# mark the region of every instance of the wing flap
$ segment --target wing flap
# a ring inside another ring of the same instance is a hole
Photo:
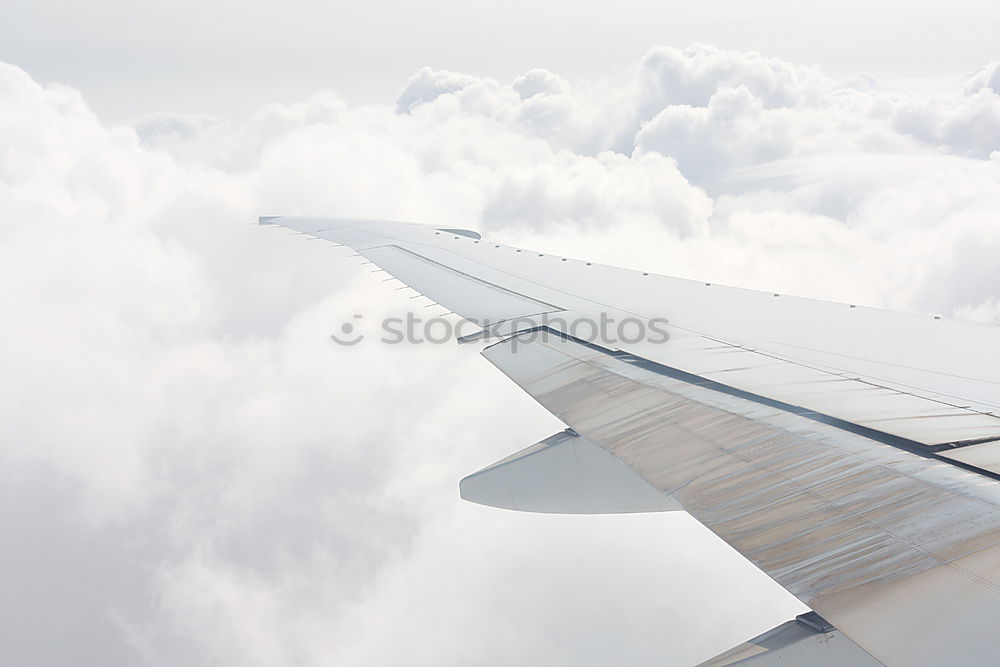
[[[464,478],[459,484],[462,499],[490,506],[521,511],[563,514],[598,514],[652,512],[680,509],[640,477],[631,469],[589,440],[569,431],[563,431]]]
[[[949,460],[956,461],[1000,476],[1000,441],[993,441],[939,452],[939,456]]]
[[[784,665],[808,665],[812,667],[878,667],[883,665],[813,612],[809,612],[776,627],[707,661],[701,663],[696,667],[776,667]]]

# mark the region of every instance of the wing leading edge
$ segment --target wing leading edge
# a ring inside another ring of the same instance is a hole
[[[642,273],[514,248],[453,230],[409,223],[273,216],[261,219],[263,224],[280,226],[347,246],[434,301],[481,325],[507,324],[512,330],[542,323],[580,338],[600,316],[617,323],[636,318],[651,331],[653,322],[663,322],[670,340],[620,337],[604,344],[708,380],[932,447],[945,449],[1000,438],[1000,327],[772,294]]]

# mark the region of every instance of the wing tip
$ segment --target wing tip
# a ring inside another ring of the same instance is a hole
[[[275,224],[273,221],[285,216],[258,216],[258,225],[264,225]]]

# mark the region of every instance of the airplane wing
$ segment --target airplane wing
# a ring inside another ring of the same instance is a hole
[[[470,231],[403,223],[275,216],[259,220],[350,247],[420,293],[479,326],[486,358],[568,426],[566,430],[462,480],[462,497],[490,505],[531,511],[570,512],[686,511],[815,611],[710,661],[714,665],[763,665],[802,658],[812,664],[979,665],[992,660],[1000,617],[1000,327],[760,292],[615,268],[491,242]]]

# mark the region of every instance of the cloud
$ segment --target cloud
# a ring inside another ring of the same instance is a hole
[[[469,75],[424,67],[420,71],[410,78],[406,85],[397,98],[397,110],[401,112],[410,112],[420,105],[432,102],[445,95],[454,95],[458,93],[465,93],[465,97],[487,93],[500,87],[497,83],[488,79],[482,79]]]
[[[994,93],[1000,94],[1000,61],[996,61],[982,68],[971,75],[965,88],[966,95],[974,95],[985,88]]]
[[[908,100],[897,105],[893,110],[890,117],[894,128],[928,143],[942,145],[955,152],[981,158],[988,157],[991,152],[1000,149],[1000,94],[987,87],[956,98],[925,100]]]
[[[885,92],[864,75],[842,79],[773,58],[698,45],[651,50],[624,83],[568,81],[549,71],[534,69],[508,83],[425,67],[407,82],[394,105],[350,106],[331,93],[262,109],[243,124],[210,117],[157,114],[123,127],[103,124],[71,88],[40,85],[13,65],[0,65],[0,309],[0,374],[2,526],[11,537],[4,564],[17,593],[1,604],[17,624],[0,626],[0,655],[11,664],[230,664],[574,664],[697,662],[789,617],[802,607],[705,531],[684,517],[544,517],[509,514],[459,502],[458,478],[558,430],[561,425],[479,358],[473,346],[335,346],[327,336],[348,320],[373,338],[381,316],[438,311],[353,262],[347,251],[251,223],[261,213],[398,218],[477,228],[507,242],[655,271],[793,293],[997,321],[1000,172],[995,64],[973,75],[961,91],[930,99]]]
[[[590,156],[608,150],[629,154],[635,149],[655,149],[675,157],[691,151],[684,141],[694,144],[707,140],[751,152],[747,159],[759,161],[820,152],[858,150],[873,152],[914,151],[947,152],[981,158],[1000,148],[1000,95],[995,88],[997,67],[994,63],[968,77],[962,90],[930,98],[879,91],[876,80],[864,74],[833,77],[814,67],[800,66],[756,53],[729,52],[710,45],[698,44],[686,48],[654,47],[640,60],[629,81],[616,85],[589,84],[573,86],[550,71],[532,70],[508,85],[489,79],[425,68],[411,78],[397,100],[397,110],[410,114],[423,107],[433,107],[435,117],[474,116],[488,118],[542,139],[554,146]],[[705,170],[693,165],[689,175],[697,180],[704,177]],[[717,176],[725,169],[715,168],[711,172]]]
[[[703,232],[712,209],[711,201],[702,190],[689,184],[671,159],[655,153],[631,158],[607,151],[590,158],[566,152],[560,152],[533,168],[497,166],[491,176],[492,182],[482,213],[485,228],[516,226],[545,229],[564,223],[580,226],[604,228],[641,220],[680,236]]]
[[[817,68],[800,66],[753,52],[744,53],[724,50],[710,45],[697,44],[686,48],[654,47],[641,59],[636,76],[643,91],[644,106],[657,110],[671,105],[705,106],[718,89],[743,86],[768,108],[798,107],[821,102],[824,94],[834,86],[833,80]]]
[[[569,93],[570,88],[568,82],[553,73],[543,69],[533,69],[514,80],[511,86],[523,101],[538,96],[549,96]]]
[[[705,106],[671,105],[663,109],[640,130],[635,139],[636,148],[640,153],[656,152],[674,157],[685,175],[693,181],[715,189],[719,186],[718,180],[740,169],[784,159],[813,155],[854,152],[919,152],[921,148],[918,143],[893,131],[884,122],[832,106],[816,109],[769,108],[744,85],[735,88],[721,87],[710,97]]]

